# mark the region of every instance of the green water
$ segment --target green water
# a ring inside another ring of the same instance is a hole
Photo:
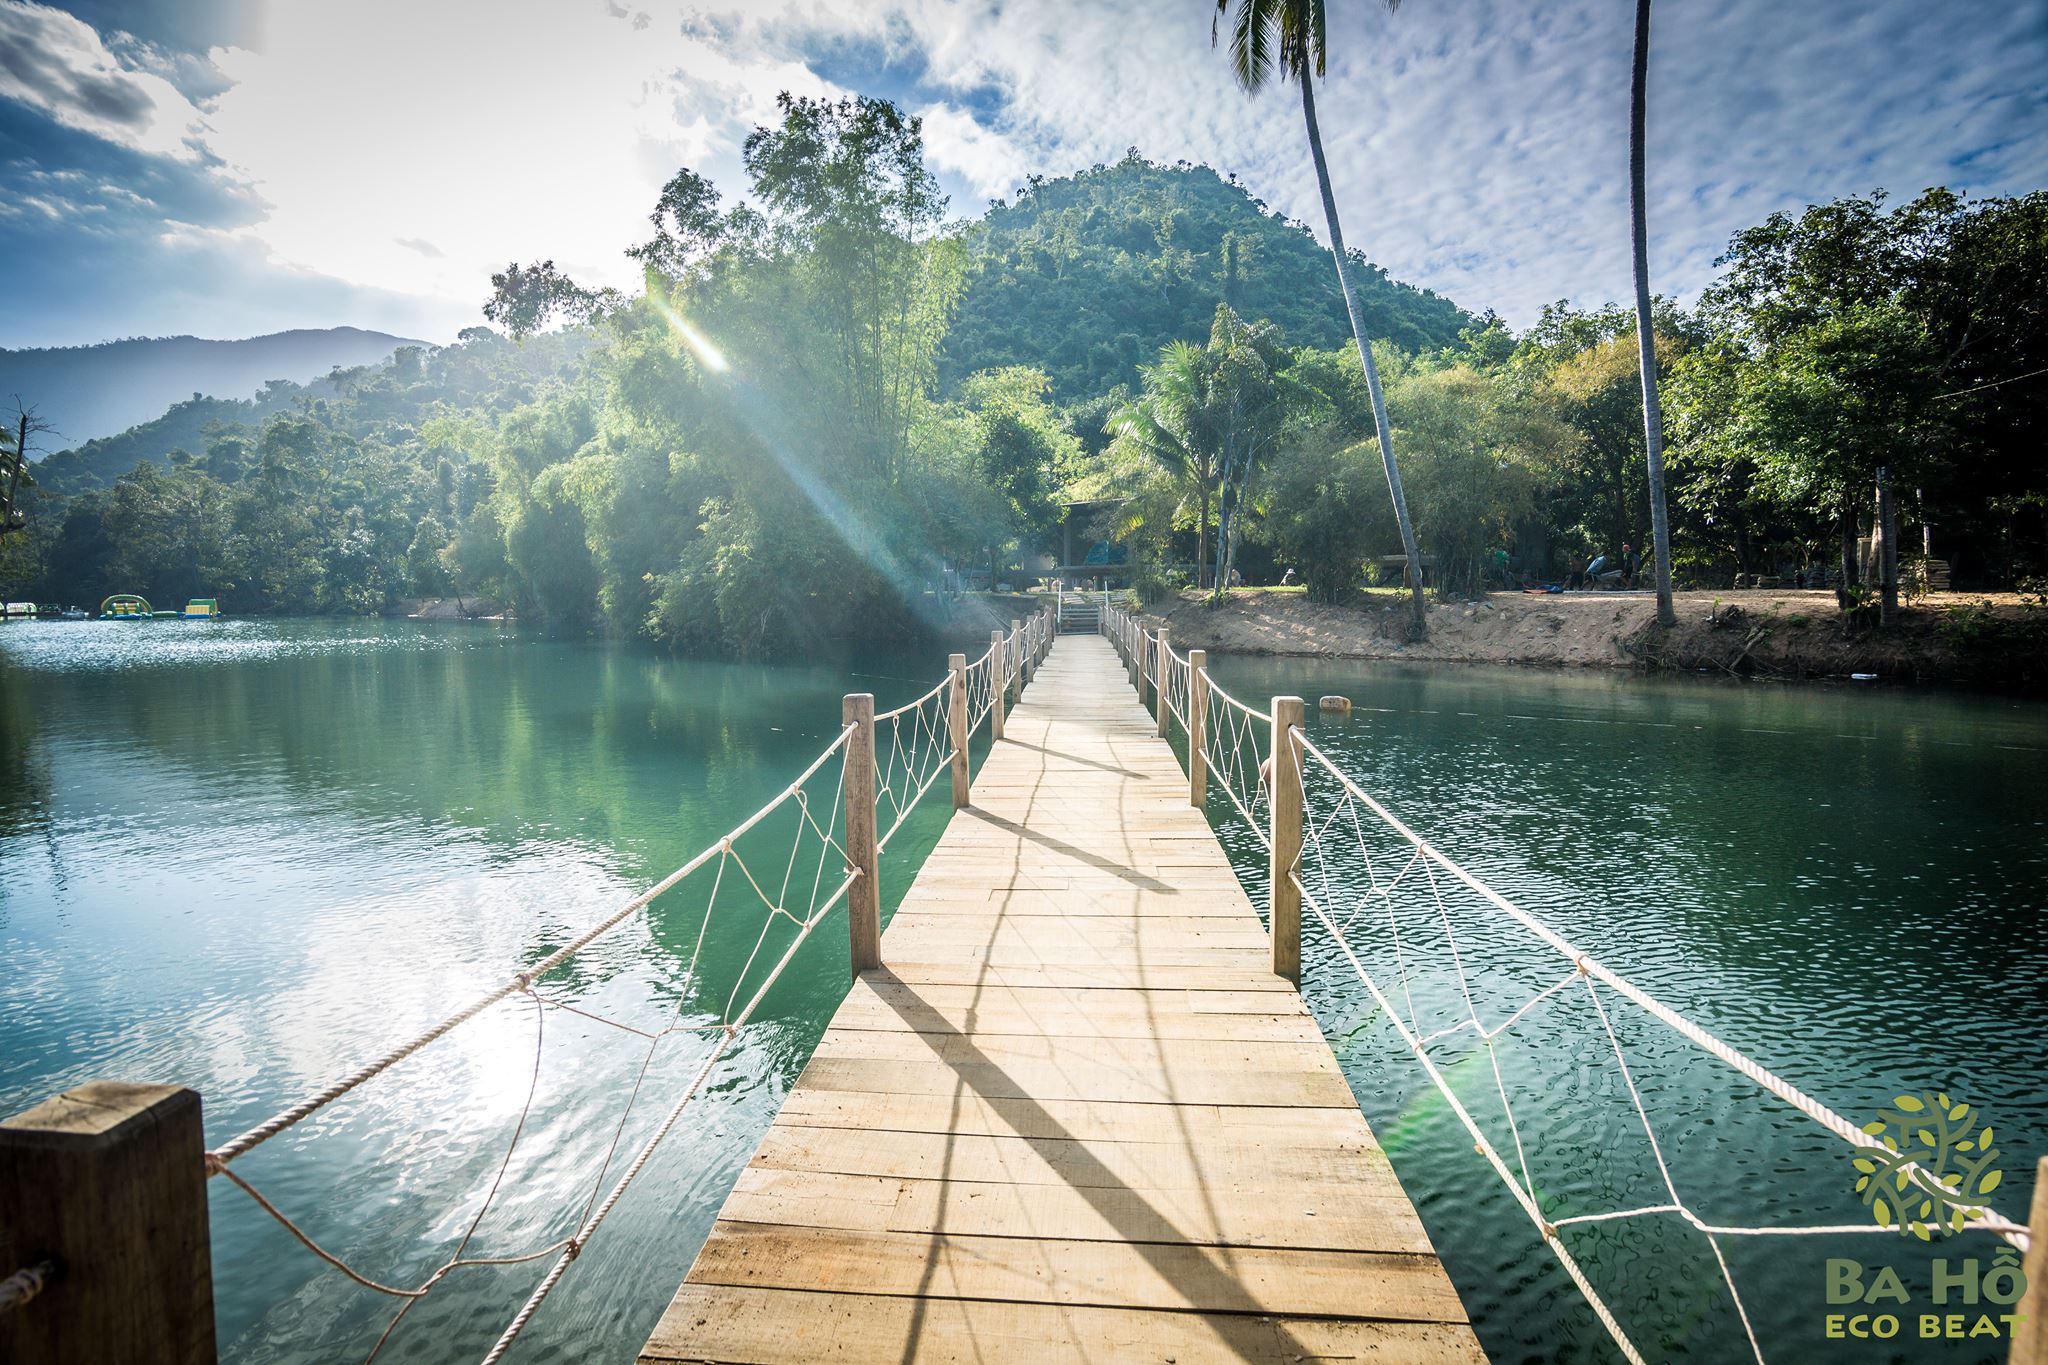
[[[872,689],[886,708],[938,675],[938,654],[808,669],[679,662],[628,648],[543,642],[476,627],[237,621],[217,625],[8,623],[0,636],[0,1110],[96,1075],[183,1082],[203,1092],[210,1141],[236,1134],[542,955],[687,858],[775,793],[835,732],[842,692]],[[1362,709],[1314,733],[1419,829],[1611,963],[1859,1121],[1896,1090],[1947,1087],[1995,1119],[2011,1159],[2000,1206],[2025,1211],[2032,1156],[2048,1150],[2048,1081],[2039,1040],[2048,993],[2048,723],[2039,709],[1979,698],[1687,685],[1613,677],[1225,660],[1218,675],[1245,694],[1346,692]],[[533,1086],[520,1152],[472,1248],[479,1255],[522,1250],[566,1233],[596,1186],[645,1044],[581,1015],[549,1011],[535,1068],[534,1006],[502,1005],[235,1167],[365,1271],[410,1282],[446,1256],[485,1195]],[[514,1353],[521,1360],[624,1360],[643,1339],[848,983],[841,916],[812,939]],[[1597,1327],[1315,930],[1306,946],[1308,994],[1497,1359],[1610,1359]],[[1835,1140],[1779,1115],[1654,1029],[1618,1023],[1680,1184],[1709,1215],[1735,1222],[1861,1218]],[[1539,1187],[1578,1208],[1654,1202],[1644,1155],[1620,1120],[1611,1060],[1576,1004],[1535,1015],[1503,1054]],[[392,1309],[323,1268],[238,1193],[213,1182],[220,1339],[231,1361],[361,1359]],[[636,1026],[715,1019],[754,945],[754,920],[714,918],[698,978],[682,979],[703,921],[703,895],[685,887],[550,978],[558,999]],[[1653,1222],[1575,1234],[1573,1244],[1653,1358],[1741,1359],[1740,1335],[1698,1244]],[[1729,1258],[1774,1359],[1826,1358],[1820,1264],[1826,1254],[1908,1255],[1886,1239],[1730,1246]],[[380,1360],[471,1361],[492,1341],[540,1273],[528,1267],[461,1270],[406,1320]],[[631,1151],[694,1072],[707,1044],[680,1034],[659,1050],[621,1139]],[[899,891],[946,818],[942,791],[885,854],[884,889]],[[1536,957],[1474,937],[1466,943],[1475,975],[1500,990],[1539,979]],[[1904,1342],[1833,1359],[1989,1360],[2003,1350]],[[1219,801],[1211,813],[1254,889],[1262,864]],[[1453,1080],[1481,1118],[1492,1080],[1466,1067]]]
[[[887,708],[943,673],[943,653],[808,669],[680,662],[632,649],[545,642],[475,626],[237,621],[221,624],[19,623],[0,628],[0,1002],[0,1113],[94,1076],[182,1083],[202,1092],[210,1144],[243,1131],[488,989],[669,872],[767,801],[837,734],[842,693],[872,690]],[[596,1186],[645,1046],[643,1039],[576,1014],[547,1012],[535,1088],[535,1006],[523,1000],[496,1008],[235,1165],[317,1239],[379,1279],[412,1284],[447,1256],[489,1187],[531,1088],[536,1090],[521,1145],[471,1254],[517,1253],[567,1234]],[[518,1360],[629,1360],[680,1280],[723,1198],[849,984],[843,911],[822,924],[515,1351]],[[394,1307],[326,1270],[223,1180],[211,1185],[220,1341],[229,1360],[307,1362],[363,1358]],[[681,980],[704,916],[706,879],[697,877],[548,978],[553,995],[636,1027],[717,1019],[756,941],[759,902],[724,892],[696,981]],[[480,1357],[539,1278],[539,1265],[461,1270],[412,1313],[379,1359],[457,1362]],[[677,1034],[658,1051],[619,1147],[631,1152],[701,1065],[709,1039]],[[949,815],[941,788],[883,854],[883,887],[899,893]],[[766,825],[748,846],[765,881],[794,825]],[[762,949],[768,962],[794,937],[782,921]]]
[[[1860,1125],[1895,1093],[1935,1090],[1977,1106],[2005,1154],[1997,1207],[2024,1221],[2036,1162],[2048,1146],[2048,712],[2033,702],[1841,688],[1790,688],[1603,675],[1245,659],[1219,662],[1215,676],[1238,697],[1305,696],[1312,740],[1399,818],[1580,947]],[[1332,933],[1311,917],[1304,936],[1304,988],[1495,1359],[1614,1359],[1604,1333],[1336,949]],[[1495,1046],[1516,1126],[1509,1128],[1485,1053],[1452,1036],[1436,1052],[1460,1100],[1516,1169],[1516,1132],[1545,1211],[1557,1217],[1664,1203],[1669,1198],[1600,1019],[1578,985],[1536,1007]],[[1608,993],[1603,999],[1681,1196],[1715,1225],[1868,1224],[1841,1142]],[[1866,1236],[1723,1238],[1723,1249],[1768,1360],[2004,1361],[2005,1342],[1917,1340],[1932,1255],[1992,1259],[1997,1242],[1978,1234],[1937,1249]],[[1481,1018],[1491,1028],[1571,968],[1448,880],[1411,870],[1390,899],[1403,908],[1392,926],[1377,902],[1346,927],[1346,940],[1426,1034],[1467,1016],[1446,941],[1454,935]],[[1669,1216],[1571,1230],[1565,1241],[1650,1358],[1750,1359],[1707,1240]],[[1824,1299],[1829,1256],[1896,1263],[1914,1300],[1895,1341],[1829,1342]],[[1262,905],[1265,858],[1233,811],[1212,793],[1211,817]],[[1341,818],[1322,835],[1339,884],[1360,888],[1359,833]],[[1406,847],[1370,833],[1382,885],[1399,873]],[[1353,699],[1350,718],[1323,718],[1312,709],[1324,693]],[[1330,787],[1311,782],[1310,818],[1337,810]],[[1437,893],[1453,932],[1435,938]],[[1412,994],[1392,992],[1405,962]]]

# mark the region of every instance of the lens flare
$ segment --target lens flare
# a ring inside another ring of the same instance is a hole
[[[663,300],[650,294],[651,301],[662,316],[681,338],[701,365],[708,371],[722,374],[730,369],[729,362],[714,344]]]

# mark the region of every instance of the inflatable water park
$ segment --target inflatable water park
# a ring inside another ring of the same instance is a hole
[[[191,598],[181,610],[154,610],[148,600],[136,594],[117,594],[106,598],[100,606],[99,620],[139,621],[157,619],[204,620],[220,620],[223,616],[218,600],[213,598]]]
[[[163,619],[218,621],[225,617],[217,598],[192,598],[180,610],[155,610],[147,599],[137,594],[111,595],[103,600],[96,612],[89,612],[75,605],[61,607],[53,603],[38,603],[30,601],[0,601],[0,619],[91,620],[136,622]]]

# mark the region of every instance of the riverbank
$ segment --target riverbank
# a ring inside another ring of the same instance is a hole
[[[1685,592],[1676,595],[1677,626],[1659,628],[1648,592],[1494,593],[1478,600],[1431,603],[1426,638],[1410,642],[1405,596],[1390,590],[1363,592],[1340,604],[1312,604],[1300,590],[1243,589],[1213,607],[1193,593],[1148,608],[1147,621],[1168,623],[1174,645],[1228,653],[1722,673],[1788,679],[1822,679],[1874,674],[1879,681],[1987,685],[2037,690],[2048,688],[2048,609],[2013,594],[1932,594],[1902,606],[1898,626],[1883,631],[1848,620],[1825,590]]]

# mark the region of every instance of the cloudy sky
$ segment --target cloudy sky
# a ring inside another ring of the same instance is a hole
[[[1139,149],[1156,160],[1207,160],[1286,212],[1319,222],[1295,103],[1281,93],[1249,101],[1229,86],[1203,0],[757,0],[680,6],[655,0],[88,0],[56,5],[0,0],[0,346],[74,344],[127,335],[241,336],[293,326],[355,324],[443,341],[476,320],[491,269],[546,256],[590,283],[632,283],[623,249],[641,238],[656,189],[681,164],[738,190],[740,139],[772,114],[776,92],[882,94],[924,115],[928,154],[963,216],[1037,171],[1058,174]],[[1348,236],[1395,275],[1525,325],[1546,299],[1601,302],[1627,294],[1625,139],[1631,0],[1412,0],[1391,17],[1369,0],[1332,0],[1333,67],[1320,105]],[[1660,0],[1652,69],[1651,230],[1655,287],[1692,296],[1732,231],[1775,210],[1882,186],[1902,196],[1937,183],[1989,195],[2048,188],[2048,0]]]

